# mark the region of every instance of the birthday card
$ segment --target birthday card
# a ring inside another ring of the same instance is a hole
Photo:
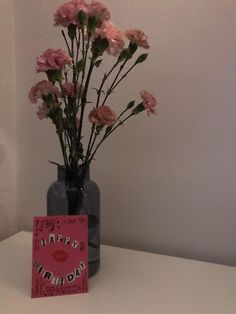
[[[32,298],[72,294],[83,293],[88,292],[88,223],[86,215],[78,215],[74,216],[55,216],[33,217],[33,235],[32,258]]]

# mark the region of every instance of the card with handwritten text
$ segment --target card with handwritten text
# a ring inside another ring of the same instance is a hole
[[[72,294],[84,293],[88,292],[88,223],[86,215],[77,215],[75,216],[55,216],[33,217],[33,224],[32,269],[32,298]]]

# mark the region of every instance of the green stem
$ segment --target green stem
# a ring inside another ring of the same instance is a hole
[[[104,105],[107,99],[112,92],[115,88],[122,80],[133,68],[136,64],[133,65],[122,77],[116,84],[116,82],[120,74],[128,61],[128,59],[126,59],[122,64],[116,76],[107,92],[102,104],[102,106]],[[100,106],[99,105],[100,98],[102,89],[105,82],[107,78],[112,72],[115,69],[119,62],[117,61],[110,71],[107,76],[105,74],[103,80],[100,87],[98,91],[98,97],[96,107]],[[94,143],[95,141],[93,141],[92,147],[91,144],[92,140],[95,129],[95,125],[93,124],[91,133],[88,146],[86,155],[86,159],[89,158],[90,155],[94,145]],[[128,110],[126,108],[120,115],[117,120]],[[94,136],[94,140],[95,140],[96,140],[96,136]]]
[[[118,59],[117,61],[108,73],[104,75],[102,82],[98,91],[98,96],[96,106],[97,108],[99,105],[101,95],[102,89],[106,81],[110,75],[117,66],[119,63]]]
[[[106,81],[113,71],[117,66],[119,63],[118,59],[117,61],[110,70],[107,74],[105,73],[98,91],[97,92],[97,96],[96,109],[99,106],[100,100],[101,95],[103,87]],[[86,156],[86,160],[88,158],[93,147],[94,143],[96,139],[96,136],[94,136],[94,141],[93,138],[93,137],[96,125],[94,124],[93,123],[91,130],[90,136],[87,148]],[[93,143],[91,147],[92,139],[93,141]]]
[[[117,122],[121,117],[122,116],[130,109],[125,108],[127,109],[123,110],[117,118]]]
[[[86,159],[88,159],[88,157],[89,157],[94,146],[98,135],[98,133],[95,133],[93,140],[91,144],[91,147],[89,151],[88,150],[88,155],[86,155]]]
[[[81,35],[79,30],[78,37],[78,38],[76,37],[77,50],[76,51],[76,68],[77,66],[78,61],[79,59],[79,55],[80,45]],[[76,79],[78,83],[79,79],[80,71],[77,71],[77,75]]]
[[[70,57],[71,55],[71,53],[69,45],[65,34],[64,30],[61,31],[66,44]]]
[[[64,163],[67,169],[69,166],[69,165],[67,157],[65,145],[63,139],[62,133],[59,133],[57,130],[57,132],[59,139],[60,143],[63,156],[64,162]]]
[[[76,168],[77,166],[78,161],[77,148],[77,123],[76,119],[77,113],[77,97],[76,97],[78,81],[77,83],[77,70],[76,66],[78,55],[77,53],[78,49],[78,43],[76,49],[76,54],[75,56],[75,51],[74,42],[75,38],[71,38],[71,48],[73,64],[73,76],[72,81],[74,85],[74,94],[72,106],[71,123],[72,127],[71,138],[70,137],[71,142],[70,159],[72,168]]]
[[[137,64],[135,62],[126,73],[121,77],[117,83],[113,86],[112,91],[117,87],[120,83],[128,74]]]
[[[101,140],[97,145],[94,151],[89,159],[89,163],[91,162],[98,149],[108,136],[112,134],[119,126],[123,125],[123,123],[129,119],[129,118],[135,114],[131,113],[127,116],[127,117],[118,123],[110,132],[106,133],[105,134]]]
[[[59,85],[61,90],[61,94],[65,104],[65,107],[68,108],[69,104],[67,102],[66,97],[64,93],[63,88],[61,81],[59,81]]]
[[[120,68],[116,76],[107,92],[102,104],[102,106],[104,105],[107,99],[114,89],[114,86],[120,74],[128,60],[126,59],[122,64],[120,67]]]
[[[96,141],[97,137],[100,134],[95,133],[92,143],[90,143],[89,150],[88,149],[86,156],[86,158],[87,160],[90,155]],[[120,115],[118,116],[117,121],[126,113],[128,109],[127,108],[123,111],[122,111]],[[93,125],[94,130],[96,126],[95,124],[94,124]],[[90,139],[91,141],[91,136]]]
[[[78,34],[78,40],[76,36],[76,39],[77,48],[76,53],[76,62],[78,62],[79,53],[80,45],[80,31]]]
[[[87,94],[90,81],[91,76],[94,66],[94,61],[92,57],[90,64],[89,70],[88,72],[86,81],[82,97],[81,102],[81,111],[79,125],[78,135],[78,139],[79,143],[81,141],[82,129],[82,125],[84,114],[85,107],[87,100]]]
[[[67,130],[65,130],[65,137],[70,151],[71,153],[71,141],[70,136]]]
[[[83,84],[85,78],[86,70],[87,61],[88,53],[90,38],[91,38],[89,34],[88,37],[86,48],[85,47],[84,28],[82,31],[81,29],[82,35],[82,52],[84,63],[83,71],[82,72],[81,87],[79,92],[77,108],[79,107],[79,102],[81,98],[81,103],[82,106],[82,101],[81,96],[82,92],[82,88]],[[87,94],[86,95],[87,97]]]

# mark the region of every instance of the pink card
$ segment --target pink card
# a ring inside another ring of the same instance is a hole
[[[86,215],[80,215],[76,216],[55,216],[33,217],[33,241],[32,264],[32,290],[31,294],[32,298],[71,294],[83,293],[88,292],[88,224]]]

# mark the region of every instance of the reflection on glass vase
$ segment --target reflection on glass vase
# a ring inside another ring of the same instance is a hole
[[[47,195],[47,215],[73,215],[84,214],[88,215],[88,251],[89,273],[89,278],[98,272],[100,264],[100,193],[97,184],[90,179],[89,167],[84,173],[84,174],[80,171],[68,173],[63,166],[58,166],[58,179],[50,185]]]

